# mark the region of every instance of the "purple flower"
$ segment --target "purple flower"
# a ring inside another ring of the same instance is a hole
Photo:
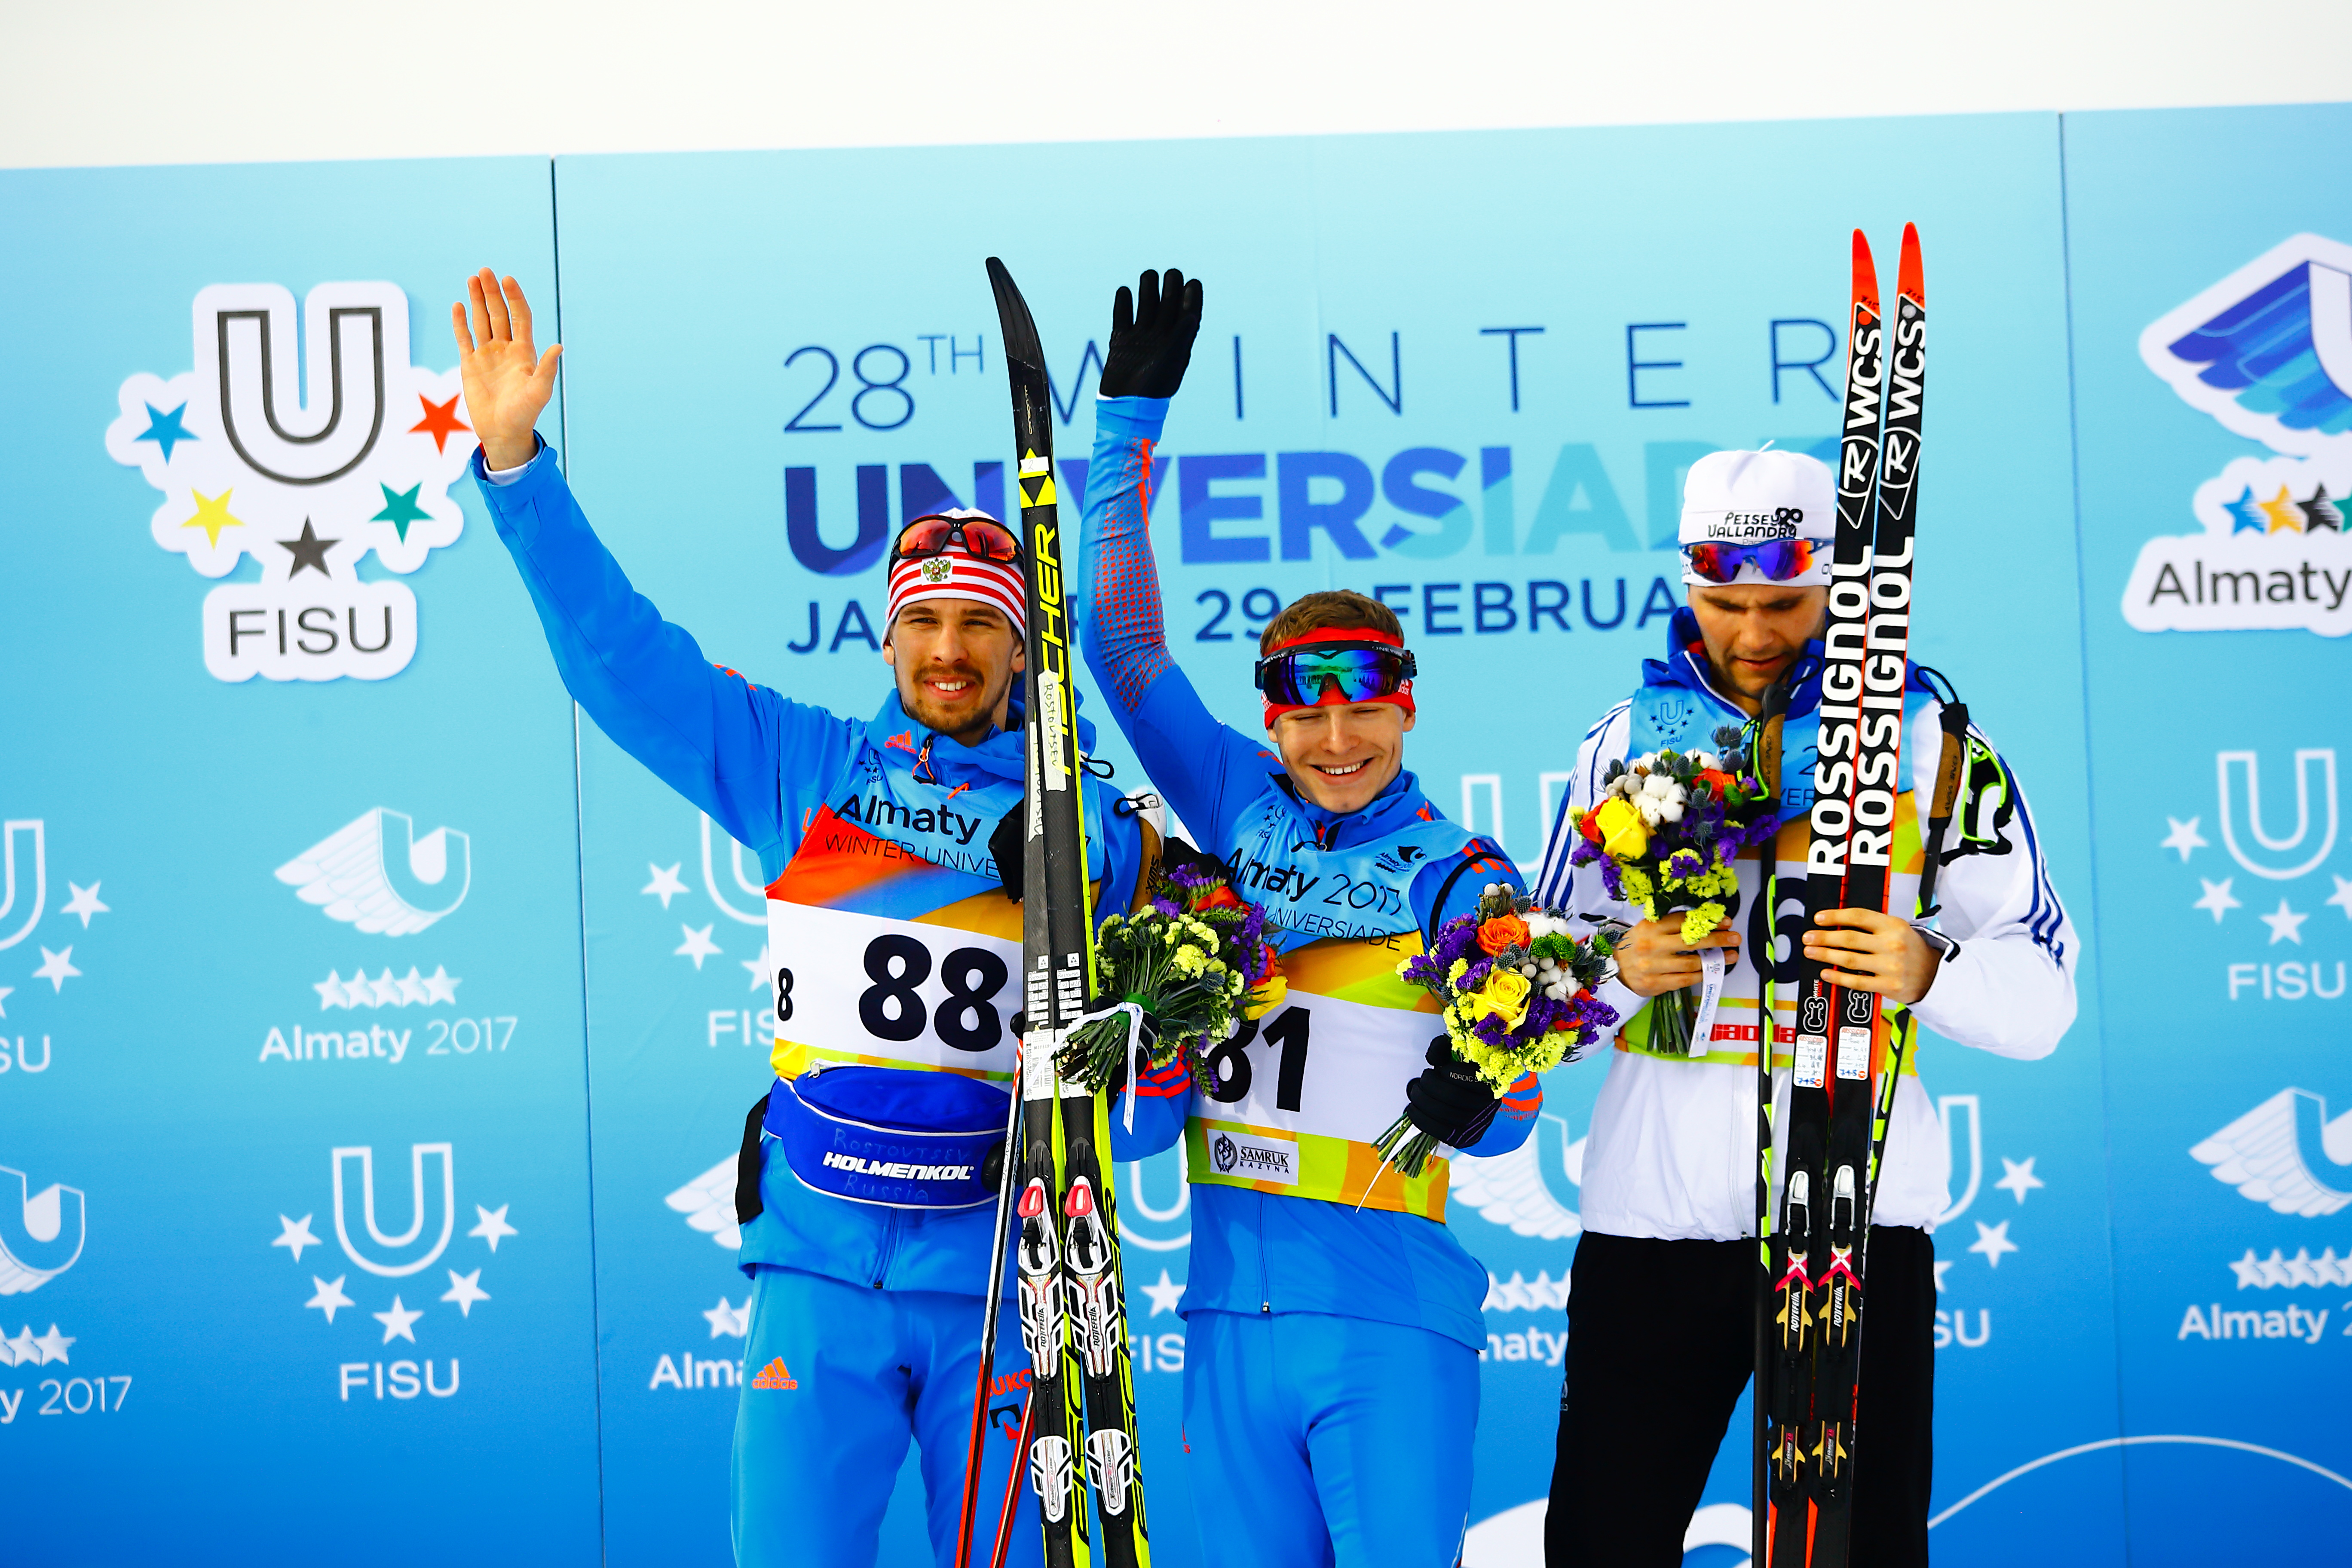
[[[1151,907],[1163,916],[1174,918],[1182,912],[1180,905],[1164,898],[1155,897],[1151,901]]]
[[[1614,859],[1604,859],[1601,863],[1601,873],[1606,892],[1612,900],[1622,901],[1624,895],[1618,866]]]
[[[1685,879],[1698,876],[1706,868],[1706,864],[1697,852],[1688,848],[1675,850],[1666,861],[1665,871],[1668,877]]]

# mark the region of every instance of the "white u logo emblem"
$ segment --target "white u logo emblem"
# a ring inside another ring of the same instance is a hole
[[[383,284],[332,284],[313,289],[304,306],[308,342],[307,407],[299,395],[304,384],[297,359],[295,304],[289,291],[276,285],[216,285],[201,291],[197,301],[198,371],[214,373],[222,434],[243,462],[258,475],[289,486],[321,486],[352,472],[371,454],[382,433],[386,409],[387,332],[405,332],[404,299],[394,309]]]
[[[455,1220],[453,1145],[447,1142],[412,1144],[412,1220],[406,1230],[394,1237],[383,1232],[376,1217],[372,1146],[339,1147],[332,1150],[334,1224],[338,1239],[352,1262],[371,1273],[386,1278],[406,1277],[429,1267],[442,1255],[452,1237]],[[425,1163],[428,1155],[438,1156],[441,1177],[441,1216],[438,1235],[429,1251],[407,1263],[377,1262],[353,1245],[346,1216],[344,1173],[347,1159],[359,1160],[363,1227],[377,1247],[395,1251],[415,1245],[425,1232],[426,1211]]]
[[[29,935],[44,911],[46,901],[45,826],[43,819],[8,820],[0,833],[5,833],[5,893],[0,893],[0,922],[5,922],[15,910],[18,895],[17,842],[20,833],[29,834],[31,841],[31,865],[32,896],[22,924],[15,931],[0,937],[0,951],[12,947]]]
[[[2337,836],[2338,817],[2336,752],[2331,748],[2313,748],[2295,751],[2296,825],[2291,836],[2274,838],[2263,826],[2257,754],[2251,751],[2221,752],[2217,755],[2219,813],[2224,844],[2231,857],[2249,872],[2273,880],[2293,879],[2318,867],[2331,852]],[[2232,763],[2242,763],[2245,775],[2246,825],[2255,845],[2281,855],[2297,850],[2308,841],[2312,828],[2311,777],[2315,764],[2324,778],[2326,828],[2316,849],[2299,864],[2284,868],[2259,863],[2242,847],[2232,804]]]

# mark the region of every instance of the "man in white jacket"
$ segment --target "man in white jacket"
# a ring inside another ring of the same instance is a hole
[[[1766,1043],[1758,962],[1773,963],[1775,1127],[1785,1130],[1799,941],[1836,985],[1874,991],[1947,1040],[2020,1059],[2047,1056],[2074,1019],[2075,935],[2050,880],[2032,816],[2004,763],[1979,733],[1968,734],[1967,788],[1946,844],[1935,925],[1914,921],[1921,860],[1916,834],[1895,868],[1891,914],[1845,909],[1805,922],[1803,863],[1818,723],[1819,661],[1836,503],[1830,469],[1801,453],[1717,452],[1690,470],[1682,526],[1688,606],[1673,618],[1666,659],[1645,661],[1642,689],[1610,710],[1585,737],[1538,884],[1541,900],[1589,919],[1629,921],[1606,998],[1623,1016],[1586,1147],[1557,1458],[1546,1534],[1549,1568],[1676,1568],[1686,1526],[1752,1364],[1756,1290],[1757,1055]],[[1756,849],[1738,863],[1741,901],[1730,921],[1696,946],[1725,949],[1723,998],[1698,1055],[1654,1048],[1649,1000],[1700,982],[1703,964],[1675,916],[1655,922],[1607,895],[1598,864],[1571,869],[1570,813],[1592,805],[1611,763],[1663,748],[1711,748],[1714,730],[1754,717],[1769,689],[1785,681],[1792,690],[1783,733],[1777,909]],[[1868,1317],[1851,1561],[1855,1568],[1926,1565],[1934,1372],[1934,1220],[1948,1204],[1949,1150],[1930,1100],[1916,1076],[1916,1055],[1897,1090],[1867,1247]],[[1906,696],[1900,817],[1924,822],[1942,743],[1939,700],[1916,671]]]

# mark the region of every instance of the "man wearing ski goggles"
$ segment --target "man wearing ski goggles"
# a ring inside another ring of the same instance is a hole
[[[1486,888],[1522,882],[1500,847],[1448,819],[1403,763],[1404,737],[1415,727],[1415,662],[1391,607],[1354,591],[1311,592],[1279,611],[1263,629],[1255,673],[1264,725],[1256,734],[1220,723],[1169,649],[1146,513],[1153,451],[1200,323],[1200,285],[1146,272],[1135,294],[1119,289],[1097,410],[1077,579],[1090,669],[1150,778],[1201,845],[1232,867],[1236,892],[1262,907],[1286,988],[1281,1000],[1218,1048],[1209,1082],[1171,1101],[1137,1100],[1139,1146],[1184,1140],[1192,1206],[1183,1460],[1203,1548],[1223,1568],[1280,1568],[1334,1560],[1368,1568],[1418,1568],[1455,1561],[1470,1493],[1486,1276],[1444,1224],[1445,1161],[1407,1182],[1372,1144],[1400,1110],[1452,1153],[1503,1154],[1524,1144],[1542,1101],[1531,1074],[1500,1098],[1453,1054],[1395,969],[1450,918],[1473,910]]]
[[[1852,766],[1856,710],[1824,695],[1821,659],[1838,506],[1832,469],[1809,455],[1769,450],[1711,453],[1689,470],[1681,530],[1687,606],[1673,617],[1665,658],[1645,662],[1642,687],[1592,726],[1579,752],[1539,885],[1544,903],[1627,926],[1614,948],[1619,974],[1601,993],[1622,1018],[1586,1141],[1555,1469],[1545,1528],[1549,1568],[1678,1561],[1692,1510],[1753,1363],[1757,1269],[1754,1138],[1762,1054],[1780,1084],[1772,1126],[1786,1147],[1796,1023],[1794,937],[1832,985],[1869,992],[1956,1043],[2020,1058],[2047,1054],[2074,1015],[2073,936],[2028,826],[2003,828],[1997,858],[1945,858],[1940,929],[1915,927],[1923,845],[1895,837],[1894,909],[1827,909],[1804,919],[1810,807],[1818,772]],[[1923,1568],[1927,1561],[1937,1264],[1927,1231],[1948,1205],[1942,1129],[1911,1058],[1898,1079],[1867,1245],[1870,1322],[1855,1423],[1869,1445],[1854,1473],[1852,1563],[1880,1568]],[[1574,867],[1572,811],[1591,809],[1612,768],[1654,751],[1716,750],[1715,731],[1758,716],[1776,686],[1786,687],[1778,734],[1784,825],[1777,839],[1738,857],[1732,919],[1693,942],[1677,911],[1656,920],[1611,893],[1598,861]],[[1917,781],[1937,776],[1943,709],[1915,671],[1887,711],[1903,731],[1894,813],[1907,827],[1927,815]],[[1717,998],[1706,1036],[1685,1046],[1660,1030],[1656,1010],[1705,987]]]
[[[890,542],[882,654],[894,677],[867,715],[833,713],[709,662],[692,638],[638,595],[594,532],[534,426],[553,390],[558,348],[537,354],[522,289],[485,271],[453,320],[483,496],[539,612],[565,686],[603,731],[758,858],[768,899],[757,976],[773,1019],[772,1078],[746,1121],[730,1213],[742,1235],[736,1262],[751,1279],[733,1453],[732,1540],[741,1568],[870,1566],[908,1439],[924,1452],[929,1532],[940,1568],[956,1563],[962,1488],[940,1482],[967,1459],[1004,1127],[1022,952],[1017,847],[1024,804],[1024,557],[1015,532],[983,512],[959,507],[911,520]],[[1130,908],[1154,851],[1147,828],[1109,787],[1090,777],[1083,787],[1098,910]],[[1042,1561],[1035,1492],[1022,1486],[1009,1550],[1015,1568]],[[1003,1497],[1014,1444],[995,1438],[983,1448],[981,1492]],[[1013,1365],[1021,1353],[1016,1313],[1001,1316],[997,1361]],[[995,1531],[993,1505],[974,1524],[982,1560]],[[963,1005],[923,1000],[926,975]],[[785,659],[781,673],[805,680],[808,663]],[[1111,1157],[1131,1159],[1114,1121]],[[1180,1064],[1160,1093],[1190,1083]]]

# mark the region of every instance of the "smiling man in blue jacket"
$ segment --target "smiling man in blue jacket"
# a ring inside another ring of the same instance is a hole
[[[552,389],[560,348],[534,353],[529,304],[517,282],[483,270],[453,316],[483,496],[535,605],[568,690],[605,733],[760,857],[767,889],[775,1016],[774,1080],[746,1136],[740,1265],[754,1280],[732,1468],[734,1545],[739,1563],[867,1568],[910,1436],[920,1447],[930,1542],[940,1565],[954,1562],[1014,1046],[1021,913],[995,862],[992,831],[1022,802],[1023,587],[1017,541],[992,518],[963,510],[910,521],[889,552],[885,657],[895,683],[871,720],[848,719],[793,700],[707,661],[692,638],[637,595],[595,535],[533,426]],[[1155,850],[1149,829],[1096,784],[1088,869],[1105,912],[1129,907]],[[974,1559],[985,1561],[1016,1424],[1004,1420],[988,1438]],[[1140,1079],[1145,1128],[1168,1125],[1187,1083],[1180,1068]],[[1039,1562],[1042,1534],[1031,1500],[1014,1523],[1012,1562]],[[1022,1366],[1016,1312],[1000,1318],[999,1366]]]
[[[1467,1521],[1487,1275],[1445,1227],[1446,1161],[1406,1181],[1371,1146],[1402,1109],[1450,1151],[1503,1153],[1525,1141],[1541,1100],[1531,1074],[1499,1101],[1443,1045],[1433,1000],[1394,973],[1446,919],[1472,911],[1485,886],[1522,881],[1499,847],[1445,819],[1402,765],[1404,736],[1415,723],[1412,658],[1387,605],[1349,591],[1307,594],[1265,628],[1258,675],[1265,732],[1253,736],[1219,723],[1169,652],[1147,524],[1151,455],[1201,321],[1201,286],[1172,271],[1120,289],[1098,395],[1078,576],[1089,666],[1155,786],[1234,875],[1237,892],[1265,906],[1287,983],[1286,1001],[1209,1055],[1183,1130],[1195,1209],[1185,1314],[1184,1428],[1195,1512],[1220,1568],[1328,1563],[1433,1568],[1454,1561]]]

